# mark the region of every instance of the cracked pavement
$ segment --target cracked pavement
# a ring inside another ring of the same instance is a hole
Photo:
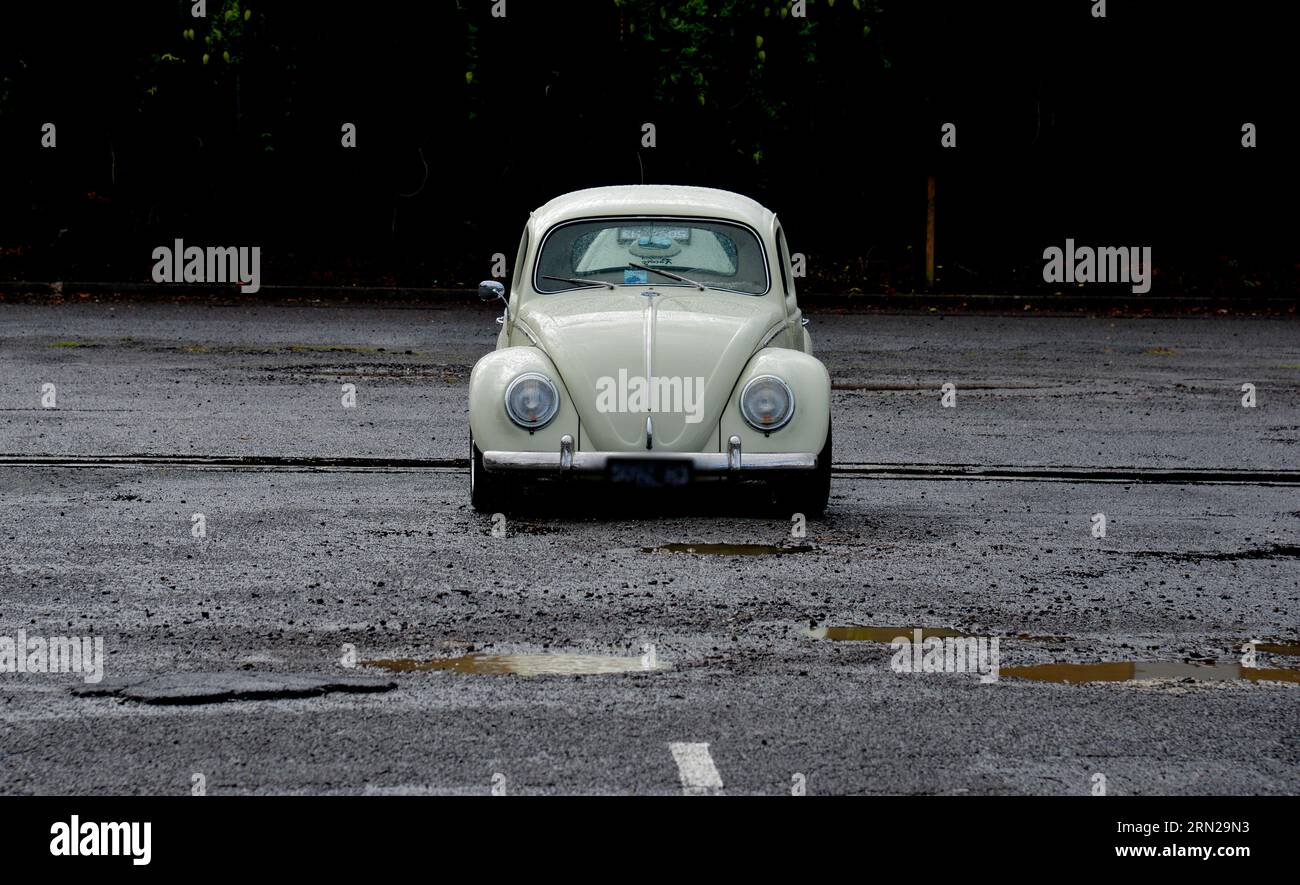
[[[506,521],[504,538],[468,507],[466,377],[496,335],[490,309],[452,304],[431,308],[92,303],[0,306],[0,456],[87,458],[80,466],[0,465],[0,635],[103,636],[106,654],[102,692],[72,675],[0,673],[0,793],[188,793],[195,772],[217,793],[563,793],[682,793],[683,775],[670,744],[706,743],[726,793],[788,793],[799,774],[809,793],[1089,793],[1093,774],[1105,773],[1110,793],[1298,793],[1300,683],[1197,679],[1198,664],[1235,664],[1255,638],[1258,668],[1300,670],[1300,495],[1287,473],[1300,469],[1300,343],[1295,319],[928,316],[813,313],[810,332],[832,375],[837,464],[1151,470],[1148,481],[836,473],[828,515],[794,539],[789,521],[752,517],[740,499],[679,506],[545,500]],[[1000,640],[1002,667],[1133,661],[1186,666],[1183,677],[1076,684],[891,671],[888,644],[817,637],[814,627],[933,627]],[[93,463],[102,456],[286,458],[265,467]],[[548,676],[488,667],[480,656],[559,656],[569,668]],[[1279,482],[1193,482],[1158,478],[1166,470],[1277,472]],[[154,704],[108,688],[149,684],[189,703]],[[375,693],[316,692],[359,677],[396,687]],[[378,458],[378,466],[322,469],[313,458]],[[340,407],[342,383],[357,384],[357,409]],[[40,408],[42,384],[56,384],[58,408]],[[941,408],[939,386],[957,385],[957,408]],[[430,467],[383,468],[383,459],[429,460]],[[1259,405],[1243,409],[1241,384],[1255,384]],[[1106,537],[1092,537],[1093,514],[1106,514]],[[203,513],[207,537],[191,536],[193,514]]]

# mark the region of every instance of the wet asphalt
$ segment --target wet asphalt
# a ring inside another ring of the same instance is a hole
[[[71,675],[0,672],[0,793],[190,793],[199,774],[208,793],[682,793],[677,744],[705,744],[723,793],[1093,793],[1100,773],[1110,794],[1300,793],[1300,654],[1300,329],[1294,319],[813,314],[810,330],[834,381],[836,470],[828,514],[794,537],[790,520],[760,516],[743,496],[670,501],[542,495],[501,523],[468,505],[466,378],[497,332],[487,308],[89,304],[0,306],[0,635],[102,636],[105,681],[94,687]],[[998,640],[1004,670],[1050,677],[1053,663],[1137,662],[1150,677],[1074,685],[1008,675],[987,683],[968,673],[895,673],[887,644],[826,638],[825,627],[938,628]],[[908,475],[906,467],[1021,470],[1013,479]],[[1242,482],[1190,482],[1167,471],[1244,471]],[[1234,670],[1249,639],[1262,640],[1248,668]],[[356,384],[357,407],[341,406],[341,384]],[[957,385],[956,408],[941,406],[942,384]],[[55,384],[56,408],[41,408],[43,384]],[[1255,385],[1256,407],[1242,407],[1245,383]],[[1096,513],[1106,514],[1106,537],[1093,537]]]

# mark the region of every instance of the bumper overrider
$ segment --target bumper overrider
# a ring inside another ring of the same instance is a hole
[[[766,471],[782,471],[815,470],[818,458],[815,453],[764,453],[742,454],[740,437],[732,435],[725,453],[635,452],[574,451],[573,437],[566,434],[561,438],[559,451],[553,452],[520,452],[491,450],[482,452],[483,468],[490,472],[525,472],[555,474],[585,474],[606,472],[612,464],[622,461],[662,461],[671,464],[689,464],[694,474],[722,476],[760,473]]]

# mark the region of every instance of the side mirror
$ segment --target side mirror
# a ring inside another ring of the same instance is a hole
[[[494,280],[488,280],[480,282],[478,289],[478,297],[484,301],[493,301],[499,299],[503,302],[507,301],[505,294],[505,288],[502,283]]]

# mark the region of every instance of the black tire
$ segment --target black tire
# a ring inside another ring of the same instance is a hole
[[[817,465],[813,472],[777,481],[773,496],[774,507],[777,515],[787,518],[796,513],[801,513],[807,518],[820,518],[827,508],[830,496],[832,453],[832,439],[831,428],[829,424],[824,446],[818,456]]]
[[[501,510],[504,500],[503,488],[500,478],[486,472],[483,466],[482,453],[474,442],[471,435],[471,505],[476,512],[495,513]]]

